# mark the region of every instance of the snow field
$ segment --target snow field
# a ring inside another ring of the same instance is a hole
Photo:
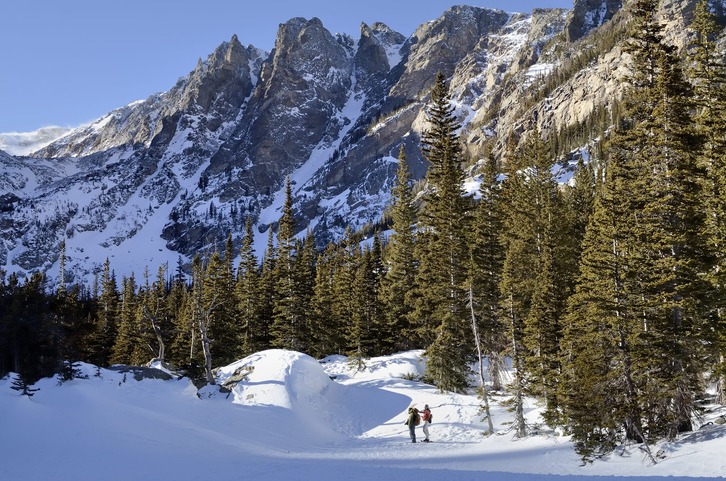
[[[279,349],[260,352],[217,370],[220,385],[237,371],[248,374],[227,393],[209,385],[198,391],[188,379],[136,381],[133,375],[83,364],[88,379],[78,379],[59,385],[57,379],[43,379],[34,386],[40,388],[31,399],[11,389],[12,375],[0,380],[0,480],[45,481],[122,481],[135,480],[174,481],[224,479],[265,480],[348,480],[393,479],[406,481],[492,479],[507,481],[599,481],[625,478],[646,481],[674,481],[726,475],[726,428],[713,424],[675,441],[654,447],[663,454],[657,465],[651,467],[636,446],[583,467],[568,438],[542,428],[538,434],[516,441],[508,431],[512,417],[502,403],[507,397],[500,392],[492,396],[491,405],[496,434],[484,437],[486,426],[479,413],[479,401],[475,396],[440,393],[433,387],[414,380],[426,370],[422,350],[366,360],[359,367],[343,356],[334,356],[318,361],[304,354]],[[430,429],[432,444],[410,443],[405,422],[407,408],[414,404],[420,408],[429,403],[434,416]],[[533,427],[538,421],[539,407],[530,400],[526,414]]]

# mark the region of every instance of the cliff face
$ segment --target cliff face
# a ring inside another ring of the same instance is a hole
[[[441,17],[421,26],[408,39],[383,24],[361,25],[359,39],[331,34],[318,19],[295,18],[281,25],[271,53],[242,45],[236,36],[221,45],[168,91],[115,110],[92,124],[73,131],[27,158],[0,154],[0,267],[7,271],[56,273],[60,241],[66,239],[68,270],[91,276],[109,256],[120,274],[139,273],[163,263],[188,262],[195,254],[221,247],[229,232],[238,243],[248,215],[256,226],[258,255],[262,254],[268,230],[280,217],[286,176],[292,180],[298,231],[312,228],[320,245],[341,236],[348,225],[354,228],[378,220],[387,205],[395,176],[397,151],[403,145],[415,179],[423,177],[427,166],[419,151],[420,134],[427,126],[425,110],[430,86],[439,70],[448,77],[470,159],[476,160],[492,137],[505,138],[511,131],[525,135],[535,122],[544,133],[584,121],[597,108],[620,95],[629,64],[617,41],[582,68],[572,71],[536,102],[525,103],[556,68],[562,67],[627,21],[629,0],[576,0],[572,10],[536,9],[530,14],[509,14],[502,11],[464,6],[450,8]],[[662,0],[659,11],[670,42],[685,46],[688,25],[696,0]],[[721,0],[713,8],[724,8]]]

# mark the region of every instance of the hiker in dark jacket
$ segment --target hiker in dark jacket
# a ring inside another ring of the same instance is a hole
[[[416,443],[416,437],[415,428],[417,423],[420,419],[419,413],[417,407],[410,407],[408,410],[408,418],[405,425],[408,425],[411,439],[413,443]]]

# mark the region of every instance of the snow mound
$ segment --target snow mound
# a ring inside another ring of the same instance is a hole
[[[256,353],[218,370],[218,379],[221,385],[236,374],[248,373],[233,389],[235,403],[246,405],[269,405],[292,409],[319,404],[329,389],[333,389],[331,380],[316,360],[309,356],[298,352],[276,349]]]
[[[424,360],[424,350],[412,350],[387,356],[367,358],[359,364],[353,363],[346,356],[330,356],[320,361],[326,365],[325,371],[336,379],[342,381],[346,381],[350,379],[361,380],[399,379],[412,379],[419,378],[424,374],[426,367]]]
[[[253,354],[241,360],[219,369],[217,374],[220,385],[234,377],[245,376],[232,389],[233,403],[249,406],[272,406],[290,410],[305,427],[317,431],[327,431],[346,437],[359,435],[398,414],[411,401],[408,397],[380,389],[366,390],[363,396],[360,387],[342,385],[332,380],[321,364],[309,355],[293,351],[273,349]]]

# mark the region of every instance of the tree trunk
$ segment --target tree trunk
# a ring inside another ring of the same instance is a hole
[[[200,313],[199,322],[199,326],[200,330],[202,347],[205,361],[204,362],[205,374],[207,382],[212,385],[215,385],[215,380],[212,371],[212,359],[210,346],[211,342],[208,336],[209,313]]]
[[[165,351],[165,346],[159,323],[155,315],[151,313],[145,305],[143,307],[144,314],[147,319],[151,324],[151,325],[159,346],[158,351],[158,358],[161,363],[165,362],[164,361]]]
[[[479,384],[480,396],[484,403],[483,409],[488,423],[488,431],[491,435],[494,433],[493,422],[491,416],[487,389],[486,389],[484,373],[484,362],[480,337],[475,315],[473,301],[473,291],[471,283],[468,290],[469,292],[469,303],[471,315],[472,329],[473,334],[478,356]]]

